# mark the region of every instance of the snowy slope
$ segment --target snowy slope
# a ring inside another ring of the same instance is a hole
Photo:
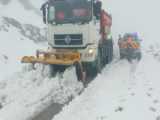
[[[3,67],[0,67],[0,71],[2,71],[0,74],[0,79],[4,78],[4,76],[7,76],[20,69],[20,58],[24,55],[31,55],[37,48],[41,48],[43,46],[39,45],[37,45],[32,41],[41,41],[45,39],[44,34],[43,25],[40,14],[37,14],[34,10],[30,9],[26,9],[20,0],[10,0],[6,1],[2,0],[0,2],[0,35],[1,39],[0,50],[0,65]],[[43,2],[40,0],[39,3]]]
[[[47,66],[43,71],[43,67],[39,65],[37,65],[37,69],[36,70],[32,70],[29,66],[24,67],[22,71],[10,77],[4,81],[0,83],[0,103],[1,103],[3,107],[0,111],[0,119],[5,120],[11,120],[9,119],[18,120],[26,120],[34,116],[53,103],[56,103],[63,104],[68,101],[71,97],[76,97],[78,94],[83,88],[82,84],[77,81],[76,82],[75,70],[71,69],[65,72],[62,79],[57,76],[56,78],[52,78],[48,77],[49,72]],[[14,109],[17,108],[16,110]]]
[[[10,17],[15,19],[19,21],[21,21],[21,23],[30,24],[36,25],[42,28],[43,26],[44,28],[44,24],[42,22],[41,14],[39,9],[41,4],[43,3],[43,0],[37,0],[36,3],[32,4],[34,2],[30,2],[33,0],[24,1],[26,0],[10,0],[6,3],[8,4],[0,4],[0,14],[1,16]],[[3,3],[2,1],[4,0],[1,0],[1,3]]]
[[[81,96],[76,98],[70,105],[64,108],[63,112],[56,116],[54,120],[63,120],[64,118],[67,120],[83,120],[81,119],[88,120],[117,120],[115,119],[126,120],[155,120],[160,116],[160,97],[159,90],[160,92],[159,83],[159,74],[160,62],[156,60],[150,55],[144,54],[144,56],[140,63],[135,63],[131,64],[126,61],[120,61],[116,63],[112,63],[109,67],[105,69],[102,75],[98,76],[94,82],[89,85],[89,86]]]
[[[31,27],[31,25],[24,25],[15,20],[11,18],[1,17],[0,20],[0,35],[1,39],[0,50],[0,64],[1,66],[0,71],[1,69],[0,75],[0,79],[4,78],[6,76],[13,74],[14,71],[20,70],[21,63],[20,62],[20,58],[24,55],[31,55],[36,53],[34,51],[39,48],[40,48],[41,45],[36,45],[33,41],[44,39],[44,35],[40,35],[40,29],[35,27]],[[35,34],[38,36],[32,37]]]

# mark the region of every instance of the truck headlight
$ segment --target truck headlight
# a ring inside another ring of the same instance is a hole
[[[91,47],[88,51],[89,54],[93,54],[95,50],[92,48]]]
[[[93,56],[95,53],[95,49],[93,48],[89,48],[86,53],[85,56],[86,57],[93,57]]]

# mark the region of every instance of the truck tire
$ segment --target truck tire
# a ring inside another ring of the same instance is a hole
[[[87,79],[93,80],[97,75],[99,73],[101,73],[103,65],[102,62],[102,58],[100,49],[99,48],[97,57],[95,61],[91,63],[89,63],[85,65],[86,67]]]
[[[55,77],[57,74],[58,73],[63,73],[66,69],[67,67],[60,65],[50,65],[50,75],[51,77]]]
[[[120,59],[124,59],[125,57],[125,55],[124,54],[120,52]]]
[[[112,62],[113,58],[113,40],[111,40],[110,47],[111,51],[110,56],[111,54],[110,58],[112,59],[110,59]]]
[[[100,54],[100,50],[98,53],[98,56],[96,61],[95,72],[96,70],[95,74],[98,75],[96,74],[101,73],[102,67],[102,58]]]
[[[137,55],[137,60],[140,61],[142,57],[142,53],[140,51]]]
[[[127,58],[128,62],[132,63],[133,58],[131,56],[127,56]]]
[[[56,69],[54,65],[49,65],[50,69],[50,77],[55,77],[57,73]]]
[[[111,62],[113,59],[113,41],[112,40],[108,40],[107,43],[107,64]]]
[[[109,53],[108,54],[108,63],[110,63],[112,61],[113,57],[113,52],[111,47],[109,48],[108,49]]]
[[[92,79],[96,77],[98,73],[101,73],[102,69],[102,65],[103,67],[100,55],[100,53],[98,53],[97,59],[92,63],[88,65],[87,72],[88,70],[87,75],[88,77]]]
[[[84,76],[83,75],[83,70],[82,66],[79,62],[75,62],[74,65],[76,70],[76,74],[78,81],[83,81]]]

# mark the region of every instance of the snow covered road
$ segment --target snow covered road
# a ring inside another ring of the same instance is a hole
[[[64,120],[64,118],[67,120],[114,120],[118,119],[123,120],[159,120],[160,114],[160,89],[159,85],[160,83],[159,74],[160,62],[154,59],[152,55],[144,54],[143,59],[139,63],[135,63],[131,64],[124,60],[120,61],[116,63],[112,64],[104,70],[102,74],[97,77],[95,81],[92,82],[82,95],[78,97],[68,106],[66,106],[60,114],[56,116],[53,120]]]
[[[159,73],[160,63],[159,59],[155,59],[154,54],[144,52],[142,60],[138,63],[134,61],[132,64],[125,60],[117,60],[113,61],[110,65],[106,66],[102,73],[98,75],[96,79],[92,82],[89,85],[80,96],[77,96],[74,100],[64,107],[60,114],[56,115],[53,120],[69,120],[105,120],[109,119],[110,120],[121,119],[126,120],[130,119],[131,120],[143,120],[141,119],[150,120],[159,120],[160,116],[160,102]],[[9,97],[8,100],[12,100],[10,104],[0,111],[0,117],[4,120],[9,120],[12,118],[19,120],[24,120],[28,119],[37,120],[49,120],[56,114],[61,110],[62,106],[52,104],[55,96],[56,95],[57,100],[63,98],[65,102],[67,95],[63,96],[62,91],[57,92],[53,92],[52,85],[57,81],[54,77],[54,82],[48,79],[42,79],[40,75],[37,82],[32,75],[39,71],[35,71],[24,75],[29,78],[24,80],[35,80],[34,82],[26,81],[26,85],[22,81],[24,90],[14,95],[9,95],[23,88],[18,88],[14,89],[14,84],[8,93],[7,91]],[[65,93],[69,95],[74,94],[74,90],[69,91],[68,92],[69,88],[67,88]],[[64,81],[65,86],[69,84],[70,81]],[[35,91],[31,90],[27,91],[30,88],[35,88]],[[18,97],[16,96],[22,96],[22,98],[15,99]],[[45,95],[49,95],[44,99]],[[60,95],[59,98],[57,95]],[[16,110],[13,108],[16,107]],[[16,83],[18,83],[18,79]],[[23,93],[25,97],[23,97]],[[69,76],[71,75],[72,71]],[[13,101],[18,100],[15,102]]]

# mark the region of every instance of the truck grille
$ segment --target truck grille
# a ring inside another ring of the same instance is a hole
[[[54,37],[55,45],[82,45],[83,43],[83,39],[82,34],[55,34]]]

